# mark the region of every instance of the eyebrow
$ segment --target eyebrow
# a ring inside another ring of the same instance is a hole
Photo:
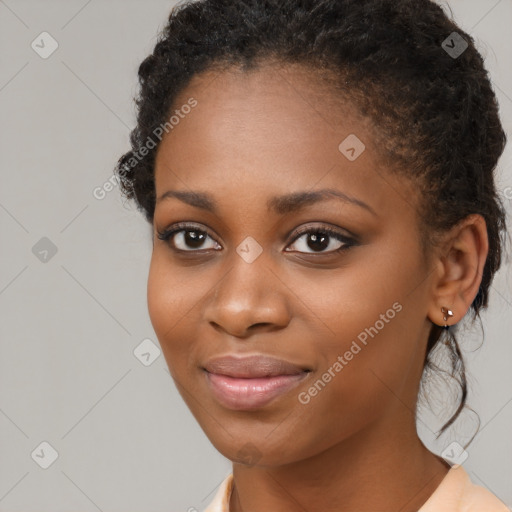
[[[267,201],[267,207],[269,211],[273,211],[278,214],[283,215],[296,211],[306,206],[323,200],[336,199],[362,207],[377,217],[375,210],[365,202],[334,189],[319,189],[321,190],[295,192],[279,196],[274,196]],[[161,195],[157,200],[157,203],[169,198],[175,198],[194,207],[202,209],[210,212],[216,214],[218,213],[218,204],[210,194],[203,192],[185,191],[169,190]]]

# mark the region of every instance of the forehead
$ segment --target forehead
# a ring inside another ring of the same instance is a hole
[[[180,130],[172,129],[168,138],[180,131],[178,137],[183,138],[192,131],[204,142],[213,138],[217,135],[226,137],[226,142],[248,135],[257,136],[253,145],[285,143],[298,140],[308,139],[317,143],[328,134],[341,136],[346,128],[361,133],[373,129],[370,120],[360,115],[356,105],[348,98],[349,90],[336,90],[330,74],[317,74],[303,65],[270,63],[244,72],[238,68],[215,69],[196,75],[179,95],[175,98],[171,114],[187,103],[190,97],[197,99],[197,107],[180,121]],[[279,139],[270,140],[265,136],[270,133],[280,135]]]
[[[363,195],[376,210],[386,209],[388,200],[396,202],[399,183],[390,188],[390,181],[394,179],[379,159],[372,134],[374,128],[370,119],[362,117],[347,96],[340,94],[324,80],[318,78],[302,66],[266,66],[247,72],[236,70],[213,70],[195,76],[175,100],[172,111],[176,112],[192,98],[198,103],[188,114],[181,115],[179,122],[164,137],[158,149],[155,170],[155,181],[157,196],[170,188],[219,191],[240,194],[257,192],[268,195],[325,186],[336,186],[351,195]],[[348,146],[354,146],[359,155],[355,160],[349,160],[344,152]]]

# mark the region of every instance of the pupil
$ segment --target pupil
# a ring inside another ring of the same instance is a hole
[[[308,245],[311,249],[320,251],[328,247],[328,240],[329,236],[323,233],[315,233],[317,234],[312,234],[309,236]]]
[[[192,247],[195,248],[199,247],[203,244],[205,236],[205,234],[203,233],[199,233],[195,231],[186,231],[185,234],[185,241],[187,245]]]

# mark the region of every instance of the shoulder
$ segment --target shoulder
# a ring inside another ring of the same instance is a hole
[[[457,465],[450,469],[438,487],[418,512],[510,512],[509,508],[493,494],[485,488],[473,483],[463,466]]]
[[[229,504],[233,483],[233,474],[229,473],[221,483],[213,499],[204,511],[205,512],[229,512]]]
[[[479,512],[483,511],[490,512],[510,512],[510,509],[500,500],[493,494],[484,487],[470,483],[467,489],[466,494],[463,498],[461,512]]]

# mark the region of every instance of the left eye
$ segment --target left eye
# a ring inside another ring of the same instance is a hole
[[[351,246],[351,240],[340,233],[327,229],[322,229],[311,229],[300,234],[295,239],[293,243],[298,245],[297,252],[309,252],[305,249],[313,249],[309,254],[320,253],[327,253],[340,251],[346,249]]]

